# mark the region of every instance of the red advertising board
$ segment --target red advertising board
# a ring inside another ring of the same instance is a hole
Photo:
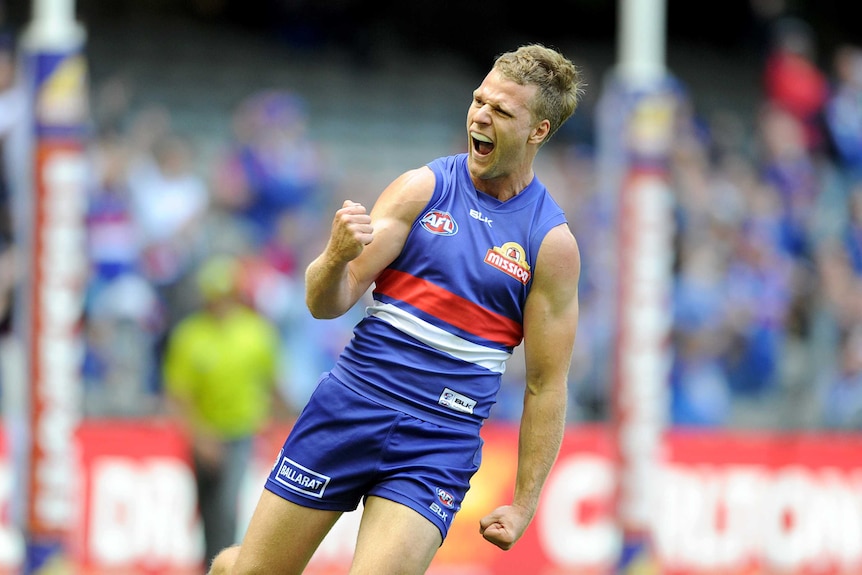
[[[712,573],[747,574],[862,575],[862,436],[829,434],[745,434],[698,432],[673,432],[667,440],[668,460],[663,469],[661,494],[652,507],[657,511],[651,529],[656,551],[667,574]]]
[[[145,423],[120,420],[116,421],[88,421],[80,429],[78,435],[81,474],[78,482],[79,522],[69,543],[70,555],[83,573],[106,573],[197,575],[201,572],[202,540],[196,505],[195,483],[191,468],[189,446],[175,427],[158,421]]]
[[[649,529],[656,557],[642,572],[676,575],[862,575],[862,435],[765,434],[675,430],[668,433],[655,498],[649,505]],[[75,524],[69,547],[76,571],[82,575],[189,575],[201,573],[202,539],[187,445],[177,428],[163,421],[84,421],[75,438],[79,473],[67,478],[75,487]],[[483,464],[445,542],[429,570],[429,575],[609,575],[614,572],[623,537],[614,515],[615,462],[611,428],[573,426],[567,431],[559,458],[549,477],[533,524],[513,549],[505,553],[484,541],[478,531],[478,519],[511,496],[517,463],[517,427],[489,422],[483,430],[485,444]],[[310,575],[336,575],[348,571],[360,513],[347,513],[325,540],[306,571]],[[9,519],[11,467],[0,437],[0,574],[17,573],[24,543]],[[261,438],[254,468],[250,470],[240,506],[246,521],[287,426]]]

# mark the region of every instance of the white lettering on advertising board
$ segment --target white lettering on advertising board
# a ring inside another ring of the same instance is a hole
[[[92,500],[89,511],[89,553],[99,565],[116,567],[137,564],[158,564],[179,565],[194,563],[202,556],[202,531],[197,516],[194,478],[190,468],[184,463],[175,459],[154,457],[142,461],[129,458],[115,457],[102,457],[92,467]]]
[[[558,462],[545,487],[544,500],[552,503],[539,507],[535,528],[539,530],[539,538],[547,556],[561,567],[600,566],[612,566],[618,558],[621,544],[621,535],[610,512],[615,482],[613,464],[606,458],[597,456],[586,455],[566,458]],[[592,506],[596,511],[586,521],[576,510],[585,506]]]
[[[699,467],[669,466],[662,471],[660,498],[654,509],[652,531],[658,554],[667,565],[682,569],[736,572],[745,564],[756,563],[768,569],[797,574],[816,567],[824,572],[857,572],[862,565],[862,470],[843,472],[833,469],[814,470],[795,465],[773,470],[766,467],[729,465],[724,467],[705,466]]]

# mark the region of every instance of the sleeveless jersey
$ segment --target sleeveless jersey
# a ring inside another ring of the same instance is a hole
[[[461,424],[480,427],[495,402],[507,359],[523,337],[523,313],[540,245],[550,229],[567,221],[563,212],[537,177],[520,193],[504,203],[476,190],[468,173],[466,153],[437,159],[428,164],[437,179],[429,204],[413,224],[400,256],[379,275],[373,289],[373,301],[332,371],[333,376],[358,393],[422,419],[449,426]]]

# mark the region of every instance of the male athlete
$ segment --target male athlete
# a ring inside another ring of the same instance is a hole
[[[481,519],[478,531],[491,543],[507,551],[521,537],[535,513],[541,489],[557,456],[565,426],[567,378],[578,318],[579,249],[562,212],[532,171],[538,151],[575,110],[582,89],[577,68],[559,52],[535,44],[501,55],[474,94],[467,116],[468,151],[404,173],[384,189],[369,215],[363,205],[349,200],[336,212],[327,246],[306,271],[306,302],[316,318],[334,318],[348,311],[373,284],[374,300],[333,369],[322,378],[279,453],[241,545],[227,549],[212,564],[211,575],[300,574],[339,516],[365,501],[350,575],[418,575],[425,572],[442,542],[481,462],[480,429],[494,402],[507,358],[523,339],[526,364],[526,381],[515,487],[512,500]]]

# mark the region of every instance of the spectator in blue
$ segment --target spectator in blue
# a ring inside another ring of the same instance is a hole
[[[84,407],[87,414],[102,416],[146,415],[154,412],[158,386],[154,360],[155,340],[162,328],[162,311],[154,286],[143,276],[141,268],[141,242],[132,210],[127,175],[130,150],[123,136],[112,129],[103,129],[95,140],[90,153],[91,163],[87,217],[87,255],[90,265],[85,304],[86,321],[84,327],[85,354],[82,371],[85,387]]]
[[[326,206],[324,179],[324,165],[320,149],[309,137],[307,131],[308,116],[305,101],[297,95],[289,92],[271,90],[254,94],[240,103],[233,116],[233,142],[225,157],[217,167],[216,194],[233,202],[234,209],[245,220],[256,243],[262,245],[269,243],[277,231],[280,218],[285,212]]]
[[[761,145],[760,166],[762,179],[776,190],[781,204],[781,224],[779,241],[781,249],[795,258],[809,258],[812,250],[810,232],[812,217],[821,189],[820,175],[813,157],[807,147],[804,126],[801,121],[779,107],[766,105],[761,112],[758,125],[759,141]]]
[[[823,387],[822,411],[823,423],[827,428],[862,430],[862,324],[858,324],[843,332],[837,361],[834,369],[823,374],[825,381]]]
[[[88,257],[91,267],[91,291],[97,291],[100,287],[125,274],[138,273],[140,264],[141,248],[131,208],[127,176],[129,154],[122,137],[112,132],[105,132],[96,139],[91,155],[92,165],[86,221],[88,240]]]
[[[825,124],[835,160],[838,166],[851,181],[862,180],[862,49],[853,45],[847,44],[839,47],[835,52],[833,58],[833,68],[834,76],[831,83],[829,96],[825,108]]]
[[[850,266],[854,273],[854,275],[862,280],[862,180],[852,188],[848,202],[848,220],[844,235],[844,246],[846,250]]]
[[[771,190],[769,186],[760,186],[757,190],[763,197],[765,213],[752,215],[745,223],[728,267],[726,290],[729,317],[732,324],[734,342],[727,351],[726,359],[731,387],[737,393],[752,396],[758,396],[774,390],[779,378],[780,363],[790,310],[794,295],[794,260],[781,250],[776,239],[776,224],[774,215],[769,212]]]
[[[672,337],[674,353],[671,374],[671,421],[677,425],[716,426],[726,424],[730,415],[731,399],[730,381],[722,361],[722,353],[728,342],[730,334],[726,321],[725,286],[726,267],[711,242],[704,239],[691,238],[682,248],[680,255],[680,270],[675,279],[673,305],[674,319]]]

